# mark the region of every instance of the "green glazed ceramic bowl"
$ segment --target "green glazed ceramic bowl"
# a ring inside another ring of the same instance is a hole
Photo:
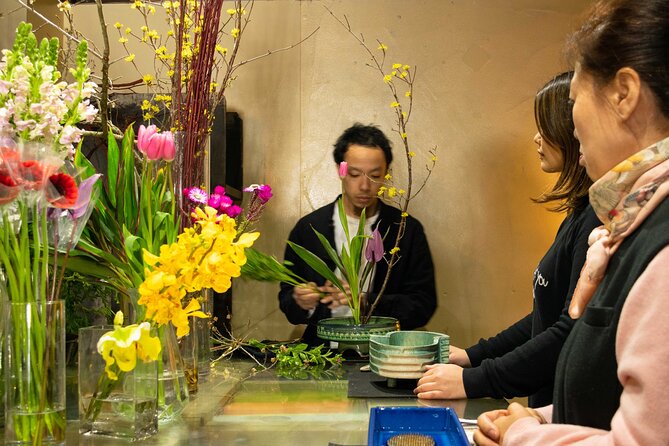
[[[447,363],[450,343],[449,336],[441,333],[416,331],[398,331],[381,335],[371,335],[369,342],[370,369],[379,375],[387,378],[408,379],[419,379],[425,371],[425,365],[437,363]]]
[[[366,355],[369,350],[369,340],[371,335],[376,335],[383,334],[399,330],[399,323],[397,319],[389,317],[372,316],[367,324],[355,324],[351,317],[339,318],[330,318],[319,320],[317,327],[317,334],[320,339],[338,342],[340,351],[351,349],[356,351],[360,354]]]

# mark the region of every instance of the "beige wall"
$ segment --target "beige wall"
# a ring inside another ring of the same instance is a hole
[[[298,48],[251,63],[238,72],[239,78],[227,92],[229,108],[240,113],[244,121],[245,183],[268,182],[276,193],[260,227],[262,235],[256,246],[281,258],[285,239],[297,218],[328,202],[340,191],[330,147],[342,130],[355,121],[378,124],[388,133],[394,122],[388,92],[374,71],[366,67],[367,58],[361,47],[330,16],[323,4],[339,15],[346,14],[355,30],[372,43],[378,38],[388,45],[391,60],[419,67],[414,95],[415,109],[410,137],[419,150],[438,145],[439,162],[426,189],[409,210],[424,223],[436,265],[439,308],[427,328],[451,334],[454,345],[464,346],[483,336],[491,335],[526,314],[532,306],[531,281],[533,269],[552,240],[561,218],[530,202],[555,180],[541,172],[532,138],[535,132],[532,109],[534,92],[551,76],[565,67],[560,55],[564,38],[591,0],[325,0],[321,1],[257,0],[252,22],[243,42],[243,57],[249,57],[297,42],[319,26],[319,31]],[[278,309],[275,286],[237,281],[234,285],[234,325],[236,334],[258,338],[287,339],[292,329]],[[97,39],[92,6],[79,6],[75,10],[82,33]],[[131,21],[132,13],[126,6],[106,5],[108,23]],[[112,70],[120,83],[134,79],[120,63]],[[398,161],[395,171],[404,169]]]

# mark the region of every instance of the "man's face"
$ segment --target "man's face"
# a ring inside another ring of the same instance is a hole
[[[379,188],[383,185],[388,166],[387,166],[383,150],[377,147],[367,147],[354,144],[350,146],[344,156],[344,161],[348,162],[348,175],[342,180],[343,184],[344,207],[348,215],[359,216],[363,208],[367,208],[366,215],[370,216],[376,213],[378,201],[377,195]]]

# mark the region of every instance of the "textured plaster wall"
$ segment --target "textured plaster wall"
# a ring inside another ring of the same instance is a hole
[[[529,197],[538,195],[556,179],[540,171],[534,144],[533,96],[537,89],[555,73],[566,68],[560,54],[566,34],[574,27],[591,0],[258,0],[243,45],[242,59],[296,43],[317,28],[318,32],[298,47],[254,62],[238,70],[238,78],[227,93],[229,109],[239,112],[244,121],[244,182],[266,182],[272,185],[276,194],[259,228],[262,235],[256,246],[281,258],[286,237],[294,222],[301,216],[333,199],[340,189],[331,155],[332,144],[342,130],[356,121],[379,124],[389,135],[394,122],[389,93],[377,74],[365,65],[368,60],[363,48],[331,17],[324,4],[339,16],[346,14],[354,30],[363,34],[373,49],[377,38],[388,45],[390,61],[419,67],[414,93],[415,105],[409,136],[418,153],[437,145],[439,162],[423,193],[411,205],[410,212],[424,222],[436,267],[439,308],[427,329],[449,333],[454,345],[465,346],[483,336],[491,335],[528,313],[532,303],[531,283],[533,269],[551,242],[561,218],[530,202]],[[278,309],[275,286],[237,281],[234,285],[233,323],[236,334],[263,339],[288,339],[293,329]],[[85,35],[96,36],[94,7],[77,6],[77,26]],[[105,5],[109,25],[118,20],[133,27],[140,26],[126,5]],[[119,83],[137,78],[120,63],[112,70]],[[149,71],[152,54],[138,52],[137,62]],[[405,169],[397,150],[396,175]],[[401,146],[393,135],[396,149]]]

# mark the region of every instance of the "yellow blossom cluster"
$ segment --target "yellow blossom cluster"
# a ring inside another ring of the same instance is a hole
[[[152,92],[175,91],[174,85],[180,85],[179,91],[184,91],[186,86],[194,76],[193,65],[198,56],[199,47],[197,42],[201,40],[203,17],[199,11],[204,0],[188,0],[184,2],[176,0],[167,0],[159,2],[147,0],[131,0],[129,7],[143,16],[143,24],[134,30],[117,21],[114,25],[118,34],[117,40],[127,53],[119,59],[133,65],[147,90]],[[209,86],[213,96],[217,96],[230,84],[231,78],[224,83],[214,81],[219,75],[219,70],[228,71],[232,66],[238,42],[242,37],[244,26],[241,17],[251,13],[243,7],[227,8],[227,17],[223,17],[219,33],[228,35],[234,46],[226,47],[220,42],[216,44],[212,81]],[[138,42],[151,48],[155,53],[155,73],[145,73],[140,71],[134,51],[133,42]],[[152,25],[154,19],[150,16],[157,14],[155,5],[162,8],[167,25],[167,31],[161,34]],[[171,109],[172,101],[160,101],[155,98],[151,100],[162,108]],[[155,112],[146,109],[143,120],[149,120],[156,116]],[[176,36],[182,30],[181,42],[177,45]],[[180,69],[180,76],[174,75]],[[179,46],[180,52],[176,54]]]
[[[102,356],[105,362],[105,370],[110,380],[118,380],[118,372],[128,372],[134,369],[138,358],[144,362],[148,362],[156,360],[161,350],[161,344],[159,338],[151,335],[151,327],[148,321],[123,327],[123,312],[118,312],[114,319],[114,330],[107,333],[100,337],[97,346],[98,351]]]
[[[206,288],[212,288],[217,292],[225,292],[231,285],[231,279],[240,275],[242,265],[246,262],[245,249],[253,245],[260,234],[256,232],[237,235],[235,220],[225,215],[217,215],[217,211],[209,206],[203,209],[197,208],[193,214],[195,225],[180,234],[176,243],[161,246],[158,257],[145,250],[143,259],[148,266],[145,272],[145,280],[139,287],[140,298],[138,303],[146,307],[146,317],[161,325],[171,321],[176,328],[178,337],[185,336],[190,330],[188,323],[188,316],[207,317],[200,310],[199,302],[195,299],[190,300],[184,308],[183,301],[187,294]]]

